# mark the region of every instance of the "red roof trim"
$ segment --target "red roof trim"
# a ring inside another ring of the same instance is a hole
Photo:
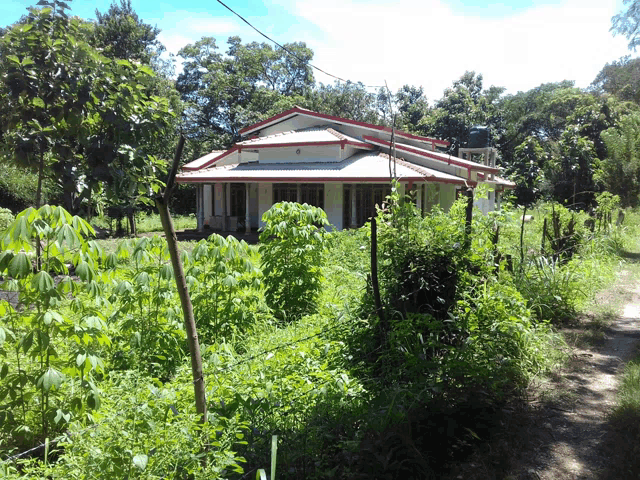
[[[450,156],[447,160],[445,160],[430,152],[415,149],[405,145],[396,143],[395,147],[396,149],[424,157],[436,160],[446,164],[453,165],[472,170],[476,170],[494,173],[498,173],[499,169],[480,164],[470,165],[466,161],[462,161]],[[364,135],[363,139],[374,144],[386,147],[391,147],[391,143],[374,137]]]
[[[238,132],[242,135],[269,124],[293,115],[300,114],[333,121],[367,128],[384,132],[391,133],[392,128],[353,120],[312,111],[296,106],[291,109],[274,116],[270,118],[244,128]],[[402,137],[436,144],[445,146],[449,146],[450,142],[438,139],[428,137],[424,137],[397,130],[396,129],[395,134]]]
[[[336,178],[332,177],[326,178],[319,178],[315,177],[307,178],[303,177],[295,178],[271,177],[260,178],[239,176],[237,177],[228,177],[223,179],[212,177],[203,178],[201,177],[194,179],[176,177],[176,183],[220,183],[237,182],[260,183],[266,182],[277,183],[289,183],[293,182],[316,183],[334,182],[347,183],[369,183],[373,182],[382,183],[388,183],[389,179],[381,179],[377,177],[350,177]],[[400,178],[401,183],[410,181],[417,182],[423,182],[442,183],[475,186],[478,182],[453,179],[448,178],[444,179],[432,176],[419,176],[404,177]]]

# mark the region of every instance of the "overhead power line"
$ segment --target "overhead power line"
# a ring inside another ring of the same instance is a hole
[[[310,67],[326,75],[345,83],[361,83],[347,80],[332,74],[314,65],[303,59],[290,50],[271,38],[254,26],[251,23],[220,0],[215,0],[239,18],[256,32],[265,38],[270,41],[300,62],[306,64]],[[383,88],[383,85],[363,85],[367,88]]]

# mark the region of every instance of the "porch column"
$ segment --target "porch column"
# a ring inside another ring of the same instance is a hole
[[[420,182],[417,186],[419,187],[416,190],[416,207],[418,211],[420,211],[421,215],[423,215],[422,203],[423,191],[424,184]]]
[[[223,183],[222,202],[223,207],[222,208],[222,213],[223,217],[222,224],[222,230],[226,232],[227,230],[228,232],[228,218],[227,195],[227,187],[228,183],[224,182],[226,183]]]
[[[302,203],[301,201],[302,197],[301,192],[301,185],[299,182],[297,185],[297,198],[296,202],[298,203]]]
[[[248,235],[251,231],[250,218],[250,184],[246,182],[245,186],[246,196],[245,229],[245,230]]]
[[[352,184],[350,191],[351,197],[351,221],[350,226],[352,227],[356,226],[357,222],[356,207],[356,185]]]
[[[196,196],[197,210],[196,214],[197,218],[197,229],[200,233],[204,228],[204,188],[203,184],[198,184],[196,191]]]

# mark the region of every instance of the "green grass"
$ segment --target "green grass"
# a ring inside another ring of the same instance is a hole
[[[136,215],[136,226],[138,233],[162,232],[162,225],[159,215],[155,213],[140,213]],[[175,231],[189,230],[197,228],[197,221],[194,214],[189,215],[172,215]],[[112,228],[116,230],[116,221],[105,215],[105,216],[92,218],[90,222],[93,226],[108,230]],[[123,228],[127,228],[127,220],[123,218],[122,223]]]

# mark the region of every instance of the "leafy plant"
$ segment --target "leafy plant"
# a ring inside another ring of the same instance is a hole
[[[163,379],[167,378],[173,374],[177,366],[181,363],[185,353],[185,339],[173,278],[173,270],[168,262],[168,253],[166,243],[161,237],[154,236],[121,243],[117,251],[107,257],[108,265],[113,268],[117,267],[119,258],[128,259],[129,269],[119,265],[118,279],[109,298],[116,308],[109,318],[109,323],[114,333],[113,340],[117,342],[118,348],[113,357],[114,367],[121,369],[139,368]]]
[[[250,247],[243,241],[239,241],[232,236],[225,238],[214,233],[206,240],[200,241],[191,252],[187,273],[191,280],[192,300],[200,337],[211,343],[224,339],[230,340],[233,336],[245,331],[255,321],[255,312],[261,298],[258,291],[262,286],[259,269],[252,264]]]
[[[16,293],[12,301],[0,300],[0,357],[4,360],[0,372],[0,414],[2,427],[15,444],[23,445],[61,430],[74,414],[99,407],[99,392],[92,378],[105,370],[100,354],[104,347],[109,345],[102,309],[106,302],[96,271],[97,262],[101,257],[101,249],[92,241],[86,240],[94,231],[84,220],[72,216],[62,208],[45,205],[39,209],[30,208],[20,213],[4,233],[0,258],[0,272],[4,277],[2,289]],[[35,243],[42,249],[41,257],[34,257]]]
[[[321,208],[289,202],[281,202],[274,205],[263,215],[262,220],[265,224],[260,233],[260,249],[265,288],[265,297],[267,304],[279,319],[296,319],[303,315],[311,313],[316,309],[316,302],[322,276],[321,268],[324,262],[325,226],[329,224],[325,213]]]

